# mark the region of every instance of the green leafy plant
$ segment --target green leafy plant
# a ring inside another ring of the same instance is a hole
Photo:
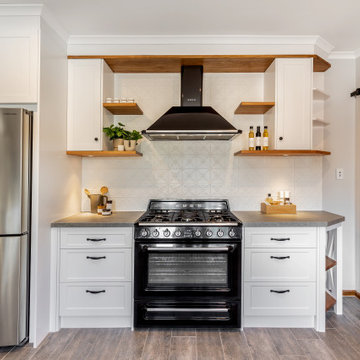
[[[141,133],[135,130],[133,130],[130,134],[130,140],[136,140],[136,141],[142,138],[142,137]]]
[[[119,122],[118,125],[119,126],[114,126],[113,124],[108,127],[103,128],[103,132],[108,136],[110,140],[119,139],[127,139],[126,135],[130,132],[124,129],[124,127],[125,125]]]

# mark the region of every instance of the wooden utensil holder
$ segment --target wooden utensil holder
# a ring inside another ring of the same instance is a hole
[[[296,214],[296,205],[292,204],[286,205],[268,205],[264,203],[261,203],[261,212],[265,214]]]

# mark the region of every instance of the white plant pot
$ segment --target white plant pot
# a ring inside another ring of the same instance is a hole
[[[124,140],[125,151],[134,151],[136,147],[136,140]]]
[[[118,149],[118,145],[124,145],[124,139],[114,139],[113,142],[113,147],[116,152]]]

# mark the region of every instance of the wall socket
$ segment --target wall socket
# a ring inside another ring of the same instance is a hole
[[[340,168],[336,168],[336,179],[339,180],[343,180],[344,178],[344,169]]]

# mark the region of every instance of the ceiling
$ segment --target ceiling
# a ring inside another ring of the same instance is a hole
[[[41,0],[34,1],[24,0],[20,1],[0,0],[7,3],[45,3],[69,35],[319,35],[332,44],[337,51],[354,50],[360,48],[360,37],[357,32],[360,12],[360,0],[247,0],[130,0]]]

